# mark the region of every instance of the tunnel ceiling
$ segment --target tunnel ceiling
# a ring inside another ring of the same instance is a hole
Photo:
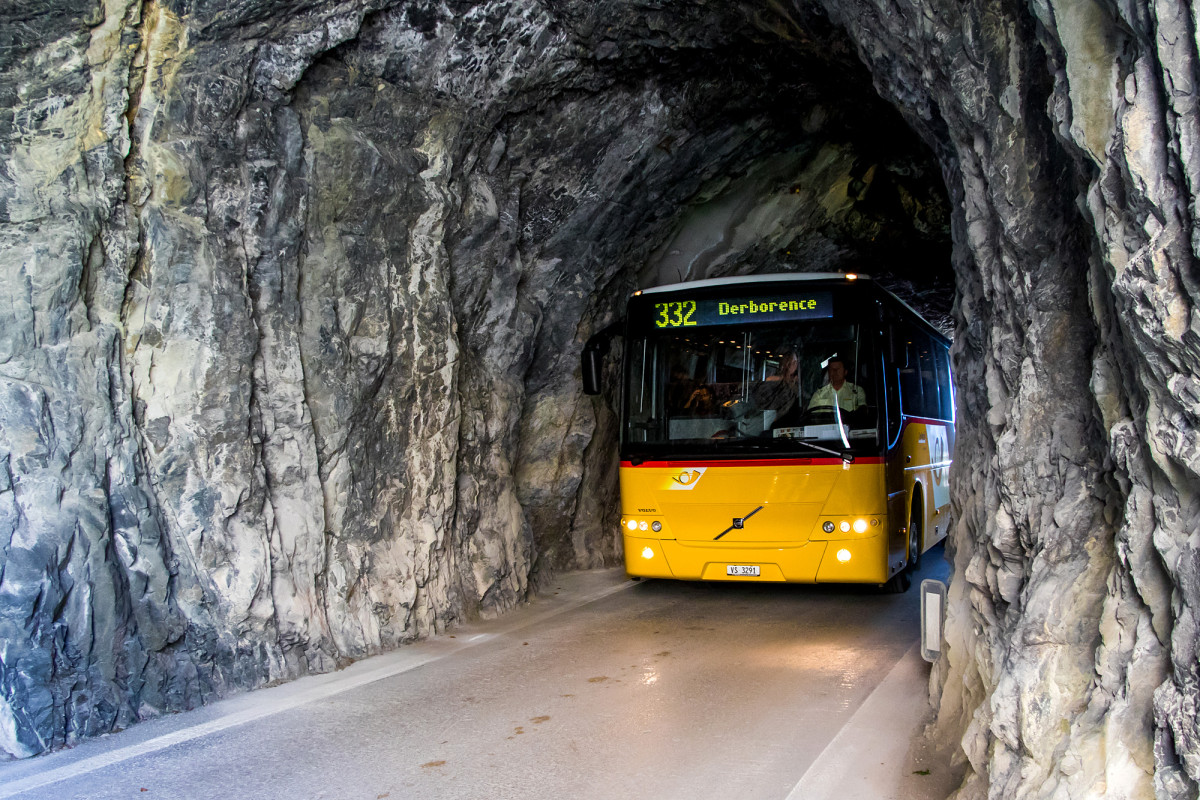
[[[479,97],[478,125],[487,142],[461,141],[458,147],[491,146],[485,175],[507,174],[521,181],[522,250],[565,250],[587,240],[608,250],[612,261],[637,265],[639,286],[741,273],[788,271],[856,271],[874,274],[947,328],[954,283],[950,263],[950,214],[942,173],[929,148],[879,95],[848,41],[814,5],[804,11],[802,24],[771,10],[698,6],[685,14],[631,4],[614,13],[562,4],[554,6],[559,35],[569,37],[553,74],[542,65],[507,88],[502,103]],[[460,28],[454,8],[414,5],[368,18],[357,38],[333,51],[305,73],[296,90],[298,111],[319,126],[322,114],[362,125],[373,141],[396,142],[404,133],[412,92],[469,96],[491,47],[508,46],[518,66],[540,33],[533,27],[512,31],[510,20],[482,14]],[[450,50],[441,58],[466,67],[461,75],[423,68],[429,51],[398,43],[412,30]],[[570,204],[622,204],[621,214],[604,213],[584,231],[560,227]],[[565,174],[581,182],[577,191],[557,184]],[[608,305],[618,314],[625,292],[617,292]],[[615,127],[633,125],[622,137]],[[310,96],[323,108],[307,108]]]
[[[743,272],[852,270],[873,273],[953,334],[959,422],[948,555],[954,563],[946,652],[931,681],[940,732],[965,779],[959,797],[1194,797],[1200,780],[1200,596],[1197,504],[1200,324],[1195,316],[1196,34],[1181,4],[1095,0],[688,2],[281,0],[42,0],[0,9],[0,565],[0,750],[23,757],[244,689],[337,666],[521,602],[557,569],[617,565],[613,403],[582,397],[577,376],[581,342],[619,315],[634,288]]]

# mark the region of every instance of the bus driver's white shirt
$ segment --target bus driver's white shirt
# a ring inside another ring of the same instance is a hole
[[[865,392],[862,388],[846,380],[836,394],[838,404],[843,411],[854,411],[861,407],[866,405]],[[808,405],[809,409],[819,406],[833,407],[835,392],[831,384],[826,383],[815,391]]]

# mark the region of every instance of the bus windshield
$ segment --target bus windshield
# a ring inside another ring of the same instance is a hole
[[[731,454],[770,451],[810,457],[826,452],[878,453],[882,445],[877,404],[877,354],[870,328],[849,320],[823,319],[734,326],[702,326],[648,332],[645,336],[631,336],[627,343],[627,374],[623,439],[626,452],[651,456],[671,454]]]

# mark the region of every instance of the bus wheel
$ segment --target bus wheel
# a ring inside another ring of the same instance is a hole
[[[918,504],[921,499],[919,495],[914,502],[909,528],[908,558],[907,571],[914,572],[919,569],[922,553],[922,543],[921,518],[918,512]]]

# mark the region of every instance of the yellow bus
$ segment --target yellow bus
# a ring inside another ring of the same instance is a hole
[[[949,524],[949,471],[955,439],[954,402],[947,339],[908,306],[866,276],[825,273],[711,279],[648,289],[631,296],[625,321],[620,452],[621,520],[626,571],[633,577],[691,580],[865,583],[905,592],[922,553],[945,537]],[[599,392],[600,361],[611,329],[592,338],[584,350],[584,389]]]

